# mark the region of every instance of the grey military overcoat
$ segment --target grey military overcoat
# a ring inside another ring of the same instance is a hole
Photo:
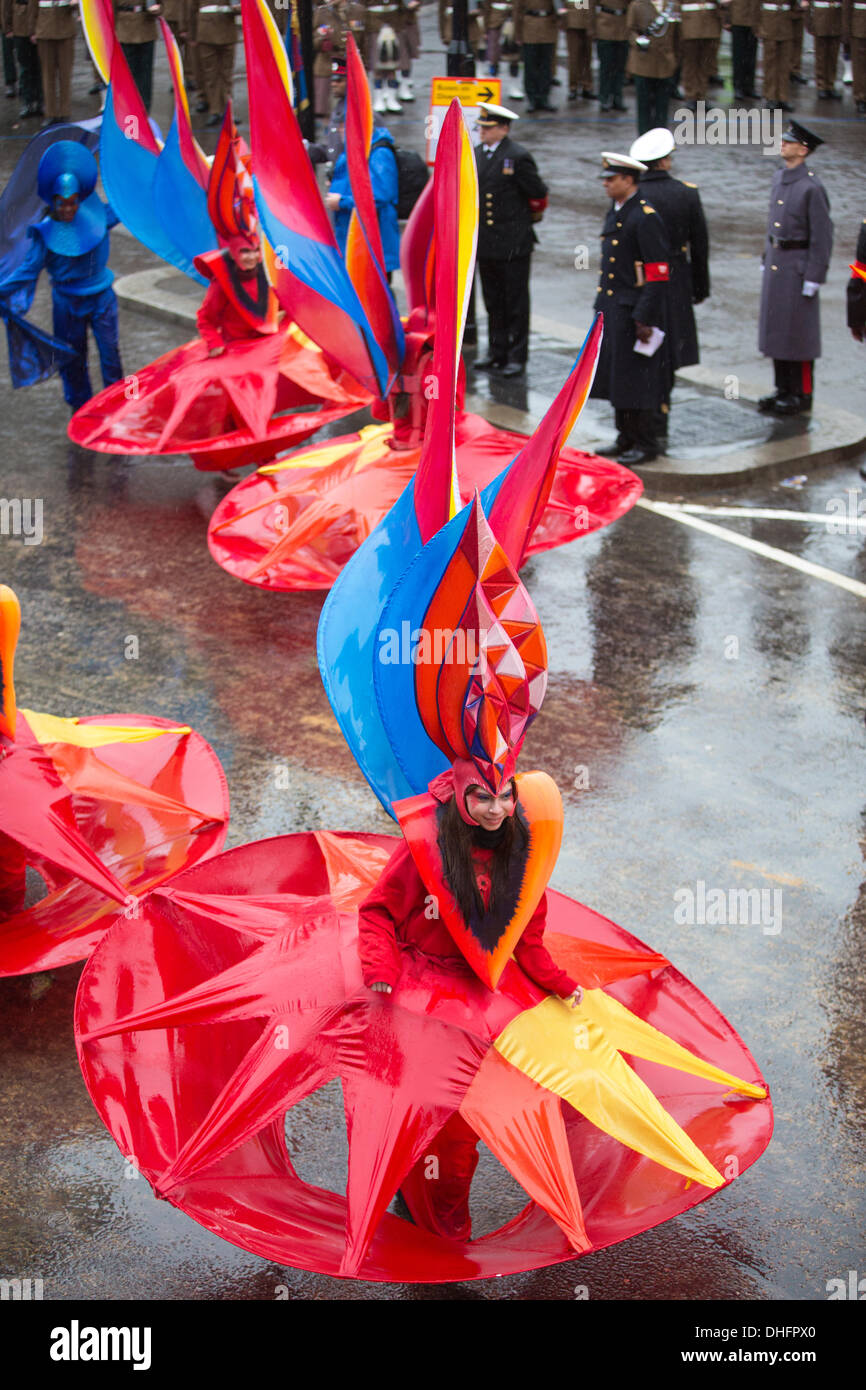
[[[810,361],[819,357],[821,352],[818,294],[810,298],[803,295],[804,282],[825,283],[832,249],[833,231],[827,194],[817,175],[804,163],[791,170],[783,169],[774,175],[770,200],[767,236],[763,261],[762,289],[758,345],[761,353],[775,360]],[[778,246],[778,241],[804,243],[794,248]]]

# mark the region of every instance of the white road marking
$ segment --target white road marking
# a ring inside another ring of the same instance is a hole
[[[712,506],[704,506],[696,504],[678,503],[676,504],[665,504],[670,510],[698,515],[738,517],[760,519],[773,519],[823,524],[828,527],[831,523],[839,530],[840,534],[854,534],[854,518],[842,516],[828,512],[823,513],[801,512],[782,509]],[[866,535],[866,511],[856,519],[856,530],[862,530]],[[852,528],[846,531],[845,527]]]
[[[714,524],[690,513],[685,513],[679,507],[639,498],[637,505],[723,540],[744,549],[835,585],[862,598],[866,598],[866,584],[801,558],[783,550],[768,545]]]

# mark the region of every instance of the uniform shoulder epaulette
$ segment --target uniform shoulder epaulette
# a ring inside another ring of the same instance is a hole
[[[687,181],[684,181],[686,187],[697,189],[698,185],[695,183]]]
[[[646,214],[654,214],[655,210],[652,206],[644,205],[643,209]]]

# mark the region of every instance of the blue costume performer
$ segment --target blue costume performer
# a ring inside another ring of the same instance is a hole
[[[123,376],[118,341],[118,308],[112,285],[114,277],[107,264],[110,252],[109,230],[120,219],[96,194],[97,166],[92,153],[77,141],[57,141],[41,157],[37,177],[38,193],[48,206],[49,214],[27,228],[32,244],[21,264],[0,283],[0,311],[9,331],[11,373],[14,386],[33,384],[59,365],[66,403],[75,411],[93,395],[87,364],[87,328],[89,323],[99,352],[103,382],[107,387]],[[47,269],[52,282],[54,341],[20,317],[30,308],[42,268]]]

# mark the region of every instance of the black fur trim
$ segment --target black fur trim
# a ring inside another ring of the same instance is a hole
[[[224,254],[233,288],[239,301],[243,303],[260,319],[264,319],[268,305],[268,285],[263,265],[259,263],[256,270],[256,277],[257,299],[253,300],[245,288],[238,268],[231,254],[226,250]]]
[[[476,903],[465,924],[483,950],[491,954],[500,941],[513,917],[524,881],[531,843],[532,833],[519,802],[513,817],[523,831],[517,833],[507,869],[507,888],[502,900],[494,904],[493,912],[479,912],[480,894],[476,894]],[[442,866],[444,878],[454,896],[454,890],[443,861]],[[441,819],[446,805],[438,805],[437,810],[437,821]]]

